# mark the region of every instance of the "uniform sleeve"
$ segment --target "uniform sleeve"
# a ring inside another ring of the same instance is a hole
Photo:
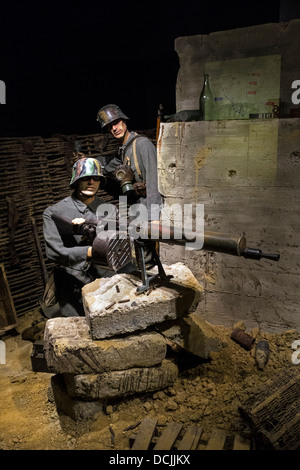
[[[157,161],[157,157],[156,148],[149,139],[145,138],[140,138],[142,139],[137,139],[136,144],[137,157],[143,179],[146,184],[146,203],[149,216],[153,220],[159,220],[159,211],[155,211],[155,214],[152,213],[152,218],[151,215],[151,204],[159,204],[161,207],[162,201],[162,197],[158,190],[158,180]]]
[[[58,264],[78,270],[82,270],[87,260],[87,254],[88,246],[83,246],[77,245],[74,238],[74,246],[68,246],[64,243],[56,225],[52,218],[53,211],[52,207],[48,207],[43,214],[43,228],[46,250],[46,256],[51,260]]]

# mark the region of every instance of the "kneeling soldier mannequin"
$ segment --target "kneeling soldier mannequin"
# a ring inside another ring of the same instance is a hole
[[[81,158],[73,164],[72,177],[69,185],[74,191],[72,195],[47,208],[43,214],[43,228],[46,247],[46,254],[49,259],[55,262],[54,275],[54,280],[56,291],[56,296],[59,303],[60,311],[58,316],[79,316],[84,314],[81,296],[81,290],[84,285],[100,277],[110,277],[115,273],[110,270],[99,269],[92,261],[92,248],[89,241],[84,236],[65,233],[59,228],[51,216],[56,215],[80,224],[84,220],[95,219],[97,208],[106,202],[96,195],[103,177],[101,164],[98,160],[91,158]]]

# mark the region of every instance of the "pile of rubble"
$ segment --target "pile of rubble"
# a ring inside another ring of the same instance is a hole
[[[56,318],[47,320],[44,338],[44,352],[48,368],[52,373],[50,391],[58,409],[76,420],[87,419],[100,412],[104,412],[110,400],[119,397],[160,390],[170,386],[176,381],[178,374],[178,367],[176,363],[176,348],[182,348],[200,357],[207,358],[211,351],[220,351],[222,344],[211,327],[193,312],[203,297],[203,289],[189,269],[181,262],[165,268],[166,275],[173,276],[168,283],[158,282],[152,289],[145,292],[136,292],[141,280],[132,274],[117,274],[110,278],[99,279],[85,286],[82,293],[85,310],[85,317]]]

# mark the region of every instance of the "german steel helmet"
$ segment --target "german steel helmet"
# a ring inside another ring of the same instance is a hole
[[[118,106],[114,104],[110,104],[103,107],[98,111],[97,118],[100,124],[102,129],[107,125],[114,121],[118,119],[127,120],[129,119],[122,111],[119,106]]]
[[[76,182],[80,179],[84,177],[91,176],[104,177],[103,174],[102,167],[99,161],[93,158],[81,158],[74,163],[72,169],[72,175],[70,183],[70,187],[73,187]]]

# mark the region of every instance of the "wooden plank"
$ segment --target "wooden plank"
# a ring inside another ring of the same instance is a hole
[[[1,263],[0,266],[0,329],[5,331],[5,332],[16,327],[17,325],[17,320],[15,308],[13,300],[7,278],[4,263]]]
[[[177,448],[179,450],[196,450],[202,433],[203,431],[201,427],[197,426],[189,426]]]
[[[181,424],[174,422],[170,422],[162,434],[154,448],[154,450],[170,450],[173,446],[182,428],[182,424]]]
[[[146,418],[141,422],[140,428],[132,447],[132,450],[148,450],[149,447],[151,442],[152,437],[153,437],[157,421],[156,419]]]
[[[234,440],[233,446],[233,450],[250,450],[250,444],[251,444],[250,440],[243,437],[237,434],[236,433]]]
[[[206,447],[206,450],[223,450],[226,438],[226,433],[224,430],[220,429],[215,429],[212,433],[212,434],[210,438]]]

